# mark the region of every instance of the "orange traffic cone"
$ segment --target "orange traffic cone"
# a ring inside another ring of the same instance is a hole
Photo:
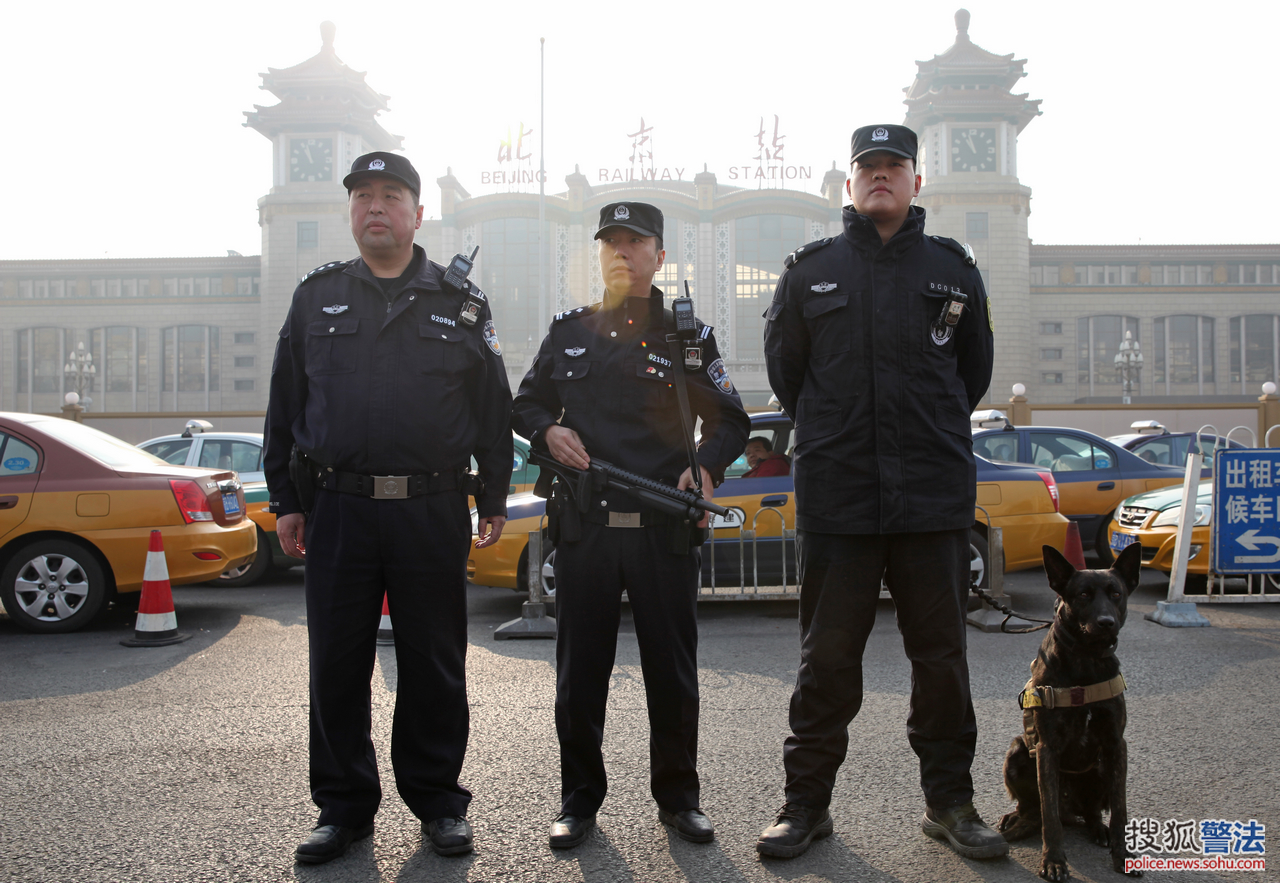
[[[177,632],[176,617],[160,530],[152,530],[144,572],[142,589],[133,639],[121,640],[122,645],[130,647],[150,647],[171,645],[189,639],[190,635]]]
[[[1078,524],[1072,520],[1068,525],[1063,553],[1065,558],[1078,570],[1085,570],[1085,561]]]
[[[394,639],[391,621],[389,611],[389,605],[386,593],[384,593],[384,598],[380,623],[376,639],[377,645],[394,645]]]

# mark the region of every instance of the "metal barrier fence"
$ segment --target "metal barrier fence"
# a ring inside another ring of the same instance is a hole
[[[1215,603],[1280,602],[1280,538],[1256,537],[1260,542],[1275,539],[1275,573],[1226,574],[1217,569],[1216,551],[1204,545],[1215,546],[1218,534],[1224,527],[1219,514],[1218,481],[1221,473],[1219,453],[1230,450],[1231,435],[1242,430],[1251,435],[1253,444],[1245,450],[1263,451],[1269,448],[1272,434],[1280,430],[1280,424],[1271,426],[1264,435],[1262,448],[1258,447],[1256,433],[1248,426],[1235,426],[1223,437],[1212,424],[1205,424],[1197,431],[1195,449],[1189,453],[1183,487],[1180,515],[1177,522],[1173,560],[1167,597],[1148,618],[1165,625],[1176,626],[1201,626],[1209,623],[1193,609],[1197,603]],[[1204,453],[1201,438],[1209,430],[1215,439],[1212,451],[1214,463],[1214,495],[1209,517],[1210,542],[1195,544],[1200,554],[1209,553],[1210,563],[1203,593],[1186,591],[1196,517],[1188,517],[1188,513],[1195,513],[1199,497]],[[1265,488],[1280,487],[1280,474],[1273,475],[1269,463]],[[1280,490],[1271,496],[1274,508],[1280,509]],[[1258,457],[1263,463],[1272,460],[1273,449],[1266,459]]]

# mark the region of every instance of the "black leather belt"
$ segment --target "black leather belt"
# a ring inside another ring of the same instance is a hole
[[[458,469],[436,473],[416,475],[367,475],[345,472],[323,466],[319,471],[318,486],[334,491],[379,499],[401,499],[459,489],[462,470]]]

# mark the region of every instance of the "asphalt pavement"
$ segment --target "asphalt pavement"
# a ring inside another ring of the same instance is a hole
[[[193,638],[174,647],[129,649],[118,643],[132,632],[133,615],[112,609],[88,630],[69,635],[29,636],[0,616],[0,881],[41,881],[513,881],[660,883],[668,881],[1033,881],[1039,865],[1039,838],[1015,843],[1009,860],[967,861],[922,834],[918,767],[904,735],[910,677],[890,602],[881,602],[865,660],[866,697],[834,795],[835,834],[792,861],[760,860],[753,841],[783,803],[781,751],[799,649],[795,602],[707,603],[700,608],[702,806],[717,825],[717,839],[706,845],[685,844],[659,823],[648,789],[647,717],[634,630],[624,614],[604,745],[611,789],[595,831],[579,849],[552,852],[545,837],[559,805],[558,755],[553,725],[554,645],[547,640],[494,641],[493,628],[519,614],[522,597],[506,589],[470,588],[469,685],[472,733],[462,781],[475,795],[469,814],[477,835],[474,855],[442,859],[423,846],[419,825],[396,795],[388,748],[397,673],[393,648],[380,648],[373,684],[374,729],[385,793],[374,836],[327,866],[296,866],[292,849],[315,823],[307,786],[307,647],[301,571],[291,571],[251,589],[181,588],[174,590],[179,627]],[[1280,818],[1274,757],[1277,732],[1269,688],[1280,681],[1280,609],[1275,605],[1200,605],[1212,628],[1166,629],[1143,619],[1168,588],[1161,575],[1144,570],[1118,650],[1128,684],[1129,808],[1133,818],[1257,820],[1269,827]],[[970,662],[979,735],[974,772],[978,809],[991,824],[1012,807],[1001,785],[1002,756],[1021,723],[1016,701],[1041,636],[992,634],[969,629]],[[1075,880],[1115,880],[1106,852],[1069,828],[1066,847]],[[1041,569],[1006,577],[1015,608],[1047,617],[1052,598]],[[1257,880],[1263,874],[1147,873],[1147,880]]]

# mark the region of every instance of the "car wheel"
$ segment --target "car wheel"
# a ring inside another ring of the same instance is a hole
[[[1263,578],[1263,591],[1270,594],[1280,593],[1280,574],[1266,574]]]
[[[257,526],[257,553],[252,561],[224,571],[216,580],[210,581],[210,585],[220,587],[233,588],[249,586],[257,583],[271,566],[272,562],[272,557],[268,541],[262,529]]]
[[[1103,568],[1110,568],[1115,560],[1115,554],[1110,547],[1110,539],[1108,533],[1108,528],[1114,516],[1114,512],[1103,516],[1102,524],[1094,540],[1094,552]]]
[[[5,567],[0,585],[0,600],[16,625],[27,631],[41,633],[63,633],[77,630],[89,624],[103,608],[107,597],[107,579],[95,556],[85,547],[66,540],[43,540],[18,549]]]
[[[986,538],[976,531],[971,531],[970,556],[970,585],[986,589],[990,587],[989,548]]]

